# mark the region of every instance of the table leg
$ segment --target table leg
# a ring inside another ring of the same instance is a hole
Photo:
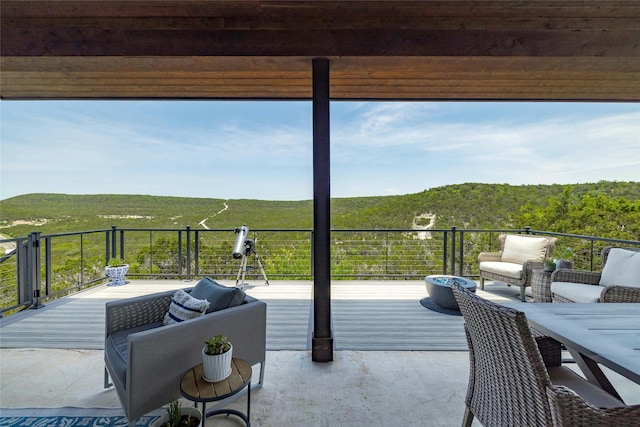
[[[598,386],[613,396],[621,400],[622,400],[620,396],[599,366],[595,361],[573,349],[567,348],[576,363],[584,374],[588,381]]]
[[[247,419],[247,427],[251,426],[250,425],[250,414],[251,394],[251,382],[249,381],[247,392],[247,415],[246,413]]]

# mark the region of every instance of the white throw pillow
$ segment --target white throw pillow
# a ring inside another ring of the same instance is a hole
[[[187,293],[182,290],[178,290],[174,294],[168,311],[163,320],[163,324],[166,325],[175,323],[199,317],[204,315],[210,303],[206,300],[200,300],[192,297]]]
[[[501,260],[505,262],[510,262],[519,264],[523,264],[528,260],[537,260],[541,261],[544,259],[549,242],[546,237],[527,237],[515,235],[507,235]]]
[[[636,287],[640,287],[640,252],[631,251],[620,248],[612,248],[609,252],[605,265],[602,272],[599,284],[602,286],[610,286],[614,285]]]

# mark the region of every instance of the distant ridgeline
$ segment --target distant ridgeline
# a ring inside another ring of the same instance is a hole
[[[439,187],[408,195],[332,199],[331,217],[332,229],[415,229],[417,221],[424,221],[431,228],[519,228],[530,225],[533,229],[635,240],[640,240],[640,182],[614,182],[602,181],[597,183],[566,185],[536,185],[514,186],[506,184],[485,184],[471,183]],[[4,236],[23,237],[35,230],[46,234],[107,228],[113,225],[123,228],[191,228],[230,229],[246,224],[253,229],[309,229],[313,227],[313,201],[271,201],[239,199],[235,200],[137,195],[93,195],[29,194],[0,201],[0,230]]]

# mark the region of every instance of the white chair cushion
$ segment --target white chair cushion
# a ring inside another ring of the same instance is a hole
[[[578,283],[566,282],[552,282],[550,288],[551,292],[576,303],[597,303],[604,289],[602,286]]]
[[[496,274],[517,279],[522,279],[522,264],[513,263],[509,262],[495,261],[484,261],[479,264],[479,270],[489,272]]]
[[[528,260],[543,260],[546,254],[549,241],[546,237],[527,237],[515,235],[506,235],[502,257],[502,261],[520,264],[524,264]]]
[[[635,287],[640,287],[640,252],[631,251],[620,248],[612,248],[609,252],[607,259],[602,272],[599,284],[602,286],[611,286],[613,285]]]

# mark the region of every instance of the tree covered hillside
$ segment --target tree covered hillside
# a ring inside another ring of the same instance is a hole
[[[604,235],[614,233],[610,237],[640,239],[640,182],[600,182],[591,184],[514,186],[506,184],[482,184],[472,183],[439,187],[408,195],[332,199],[332,223],[333,229],[411,229],[417,217],[423,214],[434,214],[434,228],[506,228],[530,226],[534,228],[552,231]],[[93,195],[29,194],[0,201],[0,223],[2,234],[13,237],[26,236],[31,232],[54,233],[107,228],[114,224],[121,228],[193,228],[230,229],[245,224],[254,229],[308,229],[313,227],[313,201],[272,201],[237,199],[232,200],[134,195]]]

